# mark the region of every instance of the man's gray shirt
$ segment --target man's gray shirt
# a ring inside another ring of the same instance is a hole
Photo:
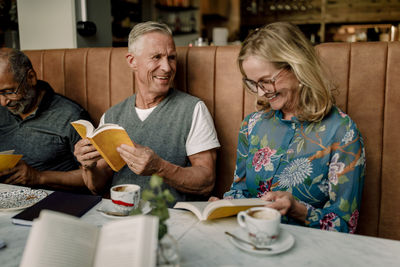
[[[76,103],[60,95],[55,93],[48,83],[39,80],[37,86],[45,89],[45,94],[40,103],[37,110],[22,121],[20,116],[14,115],[4,107],[0,106],[0,151],[11,150],[15,150],[14,154],[22,154],[25,162],[30,166],[40,171],[48,170],[59,171],[70,171],[78,168],[79,164],[76,160],[73,154],[75,143],[79,141],[80,137],[71,125],[70,122],[80,119],[90,120],[88,113]]]

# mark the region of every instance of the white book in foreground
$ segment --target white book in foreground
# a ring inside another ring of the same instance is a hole
[[[41,266],[64,267],[76,266],[85,267],[134,266],[152,267],[156,265],[157,235],[158,237],[158,217],[150,216],[138,215],[128,219],[115,221],[106,224],[101,228],[79,219],[73,216],[47,210],[43,210],[40,214],[39,218],[35,220],[31,229],[24,251],[20,267],[37,267]]]
[[[259,198],[249,198],[247,199],[224,199],[216,201],[208,202],[203,201],[195,202],[177,202],[174,208],[180,209],[184,209],[188,210],[192,212],[197,216],[199,220],[207,220],[231,216],[235,215],[241,211],[246,210],[252,207],[263,206],[270,203]]]

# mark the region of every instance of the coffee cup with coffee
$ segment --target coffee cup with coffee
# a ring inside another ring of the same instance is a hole
[[[281,216],[280,212],[274,209],[266,207],[255,207],[238,213],[237,218],[238,224],[248,232],[248,237],[252,243],[259,247],[265,247],[270,245],[277,240],[278,236],[279,236]]]
[[[138,208],[140,200],[140,192],[141,188],[139,185],[131,184],[120,184],[122,185],[118,185],[111,187],[110,192],[111,201],[112,201],[114,207],[120,212],[127,214],[132,210]]]

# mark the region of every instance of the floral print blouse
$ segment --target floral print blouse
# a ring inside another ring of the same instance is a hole
[[[334,106],[321,122],[301,122],[294,117],[290,120],[283,120],[283,115],[281,111],[261,111],[253,113],[247,116],[242,123],[239,135],[236,166],[233,183],[230,190],[224,194],[224,198],[251,198],[260,197],[268,191],[289,191],[295,199],[306,205],[308,212],[305,224],[311,227],[337,231],[354,233],[357,225],[365,171],[365,152],[362,137],[355,124],[348,115],[342,112],[338,107]],[[283,215],[282,222],[294,224],[300,224],[294,219]]]

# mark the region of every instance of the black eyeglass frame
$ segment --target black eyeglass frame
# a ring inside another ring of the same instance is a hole
[[[21,87],[21,86],[25,80],[29,71],[29,70],[25,72],[22,78],[17,87],[14,91],[8,92],[1,92],[0,90],[0,96],[17,95]]]

